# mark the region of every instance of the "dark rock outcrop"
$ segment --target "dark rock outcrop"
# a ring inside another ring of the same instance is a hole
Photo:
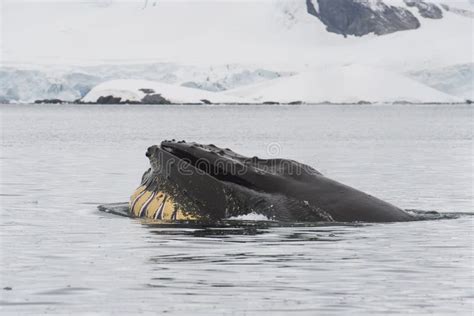
[[[58,99],[44,99],[40,100],[35,100],[34,103],[37,104],[59,104],[66,103],[65,101]]]
[[[313,0],[306,0],[306,2],[307,12],[311,15],[318,17],[319,17],[319,14],[316,9],[312,1]]]
[[[121,98],[119,97],[115,97],[111,95],[107,96],[101,96],[97,99],[96,103],[99,104],[120,104],[121,102]]]
[[[171,104],[171,102],[163,97],[162,98],[161,94],[147,94],[141,101],[142,104]]]
[[[437,19],[441,19],[443,16],[442,10],[436,5],[432,3],[428,3],[423,1],[424,0],[404,0],[407,6],[412,7],[416,7],[418,10],[421,16],[425,18]]]
[[[327,31],[339,34],[345,36],[349,35],[362,36],[372,33],[379,35],[387,34],[399,31],[416,29],[420,27],[420,23],[416,17],[407,9],[399,7],[387,5],[381,1],[377,3],[377,7],[370,6],[366,3],[352,0],[306,0],[307,10],[308,13],[317,17],[326,25]],[[318,7],[318,11],[312,2],[317,1]]]
[[[156,92],[152,89],[144,88],[138,90],[146,94],[151,94]]]

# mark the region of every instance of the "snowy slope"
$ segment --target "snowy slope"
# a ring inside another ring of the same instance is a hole
[[[416,8],[408,8],[421,22],[420,29],[379,36],[347,37],[328,32],[325,25],[315,17],[308,14],[305,0],[257,1],[148,1],[148,6],[144,8],[144,1],[106,1],[107,6],[86,2],[67,1],[63,2],[31,2],[4,0],[2,18],[5,30],[2,41],[3,62],[80,64],[147,62],[171,62],[210,65],[232,63],[266,65],[295,68],[307,64],[316,65],[357,61],[361,63],[383,65],[389,60],[389,67],[404,65],[412,68],[421,63],[432,63],[438,66],[471,62],[472,20],[454,13],[444,11],[444,19],[436,20],[421,18]],[[384,0],[388,3],[406,7],[402,0]],[[453,46],[466,48],[453,50]]]
[[[382,70],[356,65],[337,68],[319,69],[306,72],[290,77],[277,79],[247,87],[226,91],[225,94],[247,98],[262,102],[270,101],[284,103],[299,101],[307,103],[319,103],[328,101],[338,103],[356,103],[360,101],[379,102],[394,102],[398,101],[419,102],[458,102],[464,100],[426,86],[407,77]]]
[[[90,102],[95,103],[101,97],[111,96],[121,98],[122,102],[128,101],[139,102],[147,95],[147,91],[151,94],[159,94],[168,101],[175,104],[186,103],[205,103],[201,100],[206,100],[212,103],[232,103],[236,102],[245,103],[242,99],[204,90],[183,87],[145,80],[112,80],[100,84],[92,89],[82,100],[84,102]]]

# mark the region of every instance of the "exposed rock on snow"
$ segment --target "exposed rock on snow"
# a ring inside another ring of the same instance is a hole
[[[190,103],[194,104],[213,103],[245,103],[244,100],[238,97],[232,97],[217,93],[171,85],[157,82],[142,80],[127,80],[113,80],[102,83],[92,89],[81,101],[85,103],[115,104],[124,103],[130,103],[134,104],[138,103],[147,104],[179,104]]]
[[[161,94],[147,94],[142,98],[141,103],[146,104],[170,104],[171,102],[163,97],[162,98]]]
[[[399,31],[415,29],[420,27],[420,23],[416,17],[409,11],[405,8],[387,5],[380,0],[371,1],[365,0],[306,0],[308,13],[315,15],[326,25],[328,31],[346,36],[349,35],[362,36],[371,33],[382,35]],[[314,5],[315,1],[318,3],[318,10],[316,10]]]
[[[466,17],[470,18],[474,18],[474,11],[456,7],[443,3],[439,5],[447,11],[450,12]]]
[[[425,18],[437,19],[441,19],[443,16],[442,10],[436,5],[432,3],[428,3],[422,0],[404,0],[407,6],[412,7],[416,7],[418,10],[421,16]]]
[[[64,101],[59,99],[45,99],[43,100],[35,100],[34,104],[59,104],[64,103]]]
[[[122,99],[121,97],[115,97],[112,95],[108,95],[106,96],[100,96],[95,102],[95,103],[100,104],[117,104],[121,103]],[[123,100],[126,102],[127,102],[127,100]],[[128,102],[130,102],[129,100]]]

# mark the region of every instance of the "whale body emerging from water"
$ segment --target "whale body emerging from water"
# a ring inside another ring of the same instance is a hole
[[[148,148],[146,155],[150,161],[151,168],[144,173],[141,184],[130,198],[129,216],[162,220],[192,220],[213,221],[253,213],[262,214],[271,220],[301,222],[331,221],[340,222],[387,222],[408,221],[413,219],[411,215],[395,206],[370,195],[326,177],[316,170],[308,166],[292,160],[280,159],[260,159],[256,157],[245,157],[230,150],[211,145],[205,145],[180,141],[163,141],[159,147],[155,145]]]

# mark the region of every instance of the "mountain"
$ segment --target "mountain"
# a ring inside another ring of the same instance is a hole
[[[359,0],[306,0],[307,9],[308,13],[320,19],[327,27],[328,31],[346,36],[351,35],[361,36],[373,33],[377,35],[382,35],[400,31],[416,29],[420,27],[420,22],[410,10],[402,7],[389,5],[381,1]],[[406,1],[411,7],[425,2],[419,1]],[[436,18],[442,17],[441,11],[436,5],[430,4],[439,11]],[[425,15],[430,18],[435,15]]]
[[[287,94],[299,100],[311,96],[306,102],[349,100],[368,100],[379,102],[399,100],[415,101],[439,101],[473,99],[473,31],[474,5],[472,0],[447,1],[443,0],[336,0],[172,1],[168,0],[126,1],[57,2],[4,0],[1,7],[4,31],[1,44],[2,64],[0,71],[0,98],[13,102],[25,102],[49,98],[73,100],[83,97],[97,84],[116,79],[148,80],[231,95],[237,93],[244,98],[265,97],[272,85],[291,90]],[[326,76],[335,80],[322,91],[310,83],[325,82]],[[369,92],[379,87],[383,94]],[[304,77],[311,82],[300,82]],[[287,87],[280,83],[288,80]],[[259,87],[267,89],[257,93]]]

